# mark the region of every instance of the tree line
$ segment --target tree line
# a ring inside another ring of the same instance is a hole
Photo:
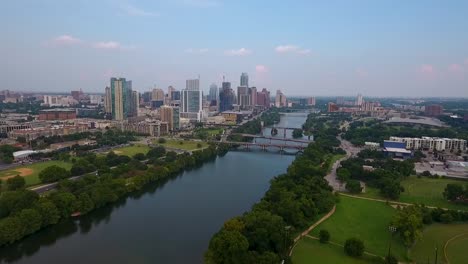
[[[332,193],[332,189],[324,178],[331,164],[331,155],[337,155],[339,143],[336,139],[336,134],[318,133],[324,137],[319,137],[305,149],[303,154],[297,157],[288,168],[286,173],[278,176],[271,180],[269,189],[265,194],[261,201],[254,205],[250,211],[226,221],[221,229],[211,238],[208,249],[205,253],[205,263],[280,263],[282,259],[290,262],[288,253],[293,243],[293,234],[305,228],[317,219],[318,215],[329,212],[335,203],[336,198]]]
[[[103,157],[92,154],[88,156],[80,158],[98,170],[98,175],[89,174],[75,180],[63,179],[57,173],[58,169],[54,167],[47,170],[55,175],[53,177],[43,174],[41,178],[59,179],[57,190],[48,194],[41,196],[31,190],[21,189],[13,191],[5,191],[0,194],[0,246],[12,243],[38,231],[43,228],[57,223],[61,220],[77,215],[82,215],[123,198],[130,193],[143,188],[146,184],[153,183],[157,184],[177,175],[184,170],[188,170],[200,166],[205,162],[215,159],[217,155],[224,155],[227,150],[227,146],[221,145],[217,148],[212,146],[202,150],[178,155],[174,152],[167,152],[161,147],[152,148],[146,155],[140,153],[131,158],[117,155],[112,152]],[[69,173],[73,175],[73,167]],[[146,159],[148,163],[141,162]]]

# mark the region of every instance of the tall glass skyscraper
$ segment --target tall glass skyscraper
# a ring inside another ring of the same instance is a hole
[[[129,117],[137,116],[137,110],[138,106],[136,105],[137,97],[138,95],[133,93],[132,88],[132,83],[130,80],[128,81],[124,78],[118,78],[112,77],[110,80],[111,84],[110,87],[111,107],[112,119],[117,120],[123,120]]]

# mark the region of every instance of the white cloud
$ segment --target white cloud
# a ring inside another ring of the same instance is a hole
[[[296,51],[299,49],[297,46],[293,45],[280,45],[275,48],[276,52],[283,53],[289,52]]]
[[[184,51],[187,53],[194,54],[198,54],[207,53],[209,50],[206,48],[204,48],[198,49],[189,48]]]
[[[82,43],[82,40],[79,39],[70,35],[62,35],[45,42],[45,45],[48,46],[69,46],[78,44]]]
[[[291,45],[289,44],[287,45],[280,45],[275,48],[275,51],[279,53],[295,53],[305,55],[312,53],[310,49],[303,49],[300,47],[295,45]]]
[[[229,56],[245,56],[250,54],[253,52],[250,50],[245,48],[242,48],[238,49],[233,49],[225,51],[225,54]]]
[[[121,49],[122,47],[123,46],[119,43],[114,41],[109,41],[105,42],[97,42],[92,45],[94,48],[99,49]]]
[[[144,16],[148,17],[152,17],[159,16],[159,14],[157,13],[146,11],[140,8],[127,4],[128,5],[121,5],[120,7],[123,12],[130,16],[140,16],[144,17]]]
[[[268,72],[268,68],[264,65],[256,65],[255,68],[256,72],[259,73],[266,73]]]

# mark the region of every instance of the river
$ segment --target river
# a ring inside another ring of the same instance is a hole
[[[13,263],[172,263],[202,263],[204,253],[211,237],[222,225],[228,219],[249,210],[254,203],[259,201],[269,186],[269,180],[275,176],[284,172],[295,156],[259,151],[244,152],[240,151],[231,151],[224,156],[204,165],[200,168],[182,173],[179,177],[172,179],[160,186],[153,185],[111,206],[99,209],[78,219],[65,221],[45,229],[17,243],[0,249],[0,262]],[[305,117],[282,115],[281,122],[276,126],[299,127],[305,122]]]

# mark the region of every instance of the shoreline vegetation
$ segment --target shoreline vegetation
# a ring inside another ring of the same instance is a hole
[[[59,183],[57,189],[42,196],[32,191],[25,189],[1,192],[0,201],[0,246],[11,244],[44,228],[77,215],[83,215],[117,201],[141,189],[150,183],[162,182],[178,175],[185,170],[193,169],[213,160],[218,156],[224,156],[229,150],[228,146],[221,144],[216,147],[212,145],[207,148],[191,153],[185,153],[178,155],[174,152],[166,152],[163,147],[156,147],[149,150],[147,154],[136,155],[132,158],[117,155],[111,152],[104,156],[98,156],[92,152],[80,157],[80,163],[86,163],[84,174],[97,169],[99,176],[93,175],[87,175],[77,180],[62,179]],[[143,157],[149,160],[146,164],[142,161]]]
[[[303,154],[298,156],[288,168],[286,173],[273,178],[269,189],[258,203],[254,205],[250,211],[226,221],[223,226],[211,239],[208,249],[205,253],[205,262],[209,264],[220,263],[279,263],[283,260],[290,264],[289,251],[294,242],[294,235],[300,232],[318,219],[320,215],[328,213],[336,203],[336,196],[332,193],[332,189],[324,178],[327,173],[334,156],[342,154],[343,150],[339,148],[340,142],[336,137],[339,132],[337,126],[322,126],[316,130],[314,126],[317,116],[311,113],[303,127],[306,131],[314,129],[316,140],[305,149]]]

